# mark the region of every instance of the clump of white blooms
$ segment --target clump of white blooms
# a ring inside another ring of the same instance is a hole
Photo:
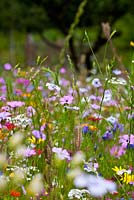
[[[120,85],[126,85],[127,83],[125,79],[121,78],[112,77],[112,79],[108,80],[108,84],[109,83],[117,85],[119,84]]]
[[[27,115],[23,114],[19,114],[21,115],[17,115],[16,117],[8,117],[7,116],[6,121],[14,124],[14,125],[19,127],[26,128],[27,126],[31,126],[32,122],[33,121],[29,118],[25,116]]]
[[[84,197],[86,195],[90,195],[89,191],[85,189],[79,190],[81,189],[71,189],[68,194],[69,199],[74,199],[75,198],[85,200],[88,198]]]

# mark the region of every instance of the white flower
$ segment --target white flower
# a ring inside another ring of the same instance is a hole
[[[127,83],[125,79],[121,78],[112,77],[112,79],[108,80],[108,84],[109,83],[117,85],[119,84],[120,85],[126,85]]]
[[[90,195],[89,191],[85,189],[81,190],[77,189],[71,189],[68,194],[69,199],[75,199],[73,198],[81,199],[82,197],[82,200],[86,200],[87,199],[82,196],[85,194],[86,194]]]
[[[58,93],[61,89],[61,88],[53,83],[46,83],[46,85],[48,88],[48,89],[52,91],[56,90]]]
[[[118,69],[116,69],[112,71],[114,73],[112,74],[119,75],[122,73],[119,69]]]
[[[63,107],[69,110],[73,110],[78,111],[80,108],[76,106],[70,107],[72,106],[65,106]]]
[[[106,120],[112,124],[116,123],[117,121],[117,119],[115,117],[111,116],[106,119]]]
[[[74,183],[76,187],[85,188],[87,188],[90,194],[95,197],[101,197],[105,195],[105,194],[109,192],[112,193],[116,191],[116,184],[114,182],[110,181],[107,180],[102,177],[93,175],[89,175],[89,174],[82,173],[82,174],[78,176],[74,179]]]
[[[92,80],[92,85],[96,88],[98,88],[102,86],[102,85],[99,79],[97,78],[96,78]]]

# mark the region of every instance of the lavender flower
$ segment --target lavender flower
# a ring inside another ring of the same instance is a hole
[[[69,95],[68,96],[64,96],[60,98],[60,104],[62,105],[67,104],[71,104],[72,103],[74,98],[72,97],[74,96]]]
[[[117,75],[121,75],[122,72],[118,69],[116,69],[112,71],[113,73],[113,74]]]
[[[28,147],[25,151],[24,154],[25,157],[30,157],[34,155],[36,155],[36,151],[35,150]]]
[[[130,134],[132,135],[128,135],[126,134],[118,137],[120,138],[119,141],[120,145],[121,144],[123,148],[127,148],[129,144],[132,145],[134,145],[134,135]]]

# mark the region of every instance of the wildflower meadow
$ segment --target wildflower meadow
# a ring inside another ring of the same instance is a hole
[[[13,66],[9,63],[4,64],[0,77],[0,199],[3,200],[66,200],[73,199],[88,200],[92,199],[119,200],[134,200],[134,62],[132,58],[130,61],[130,70],[119,68],[115,62],[103,63],[103,69],[87,78],[86,76],[76,74],[73,69],[70,62],[68,68],[56,66],[54,70],[45,65],[45,59],[38,57],[36,66],[22,69],[19,65]]]

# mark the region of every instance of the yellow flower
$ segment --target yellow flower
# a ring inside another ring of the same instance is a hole
[[[31,97],[31,94],[29,93],[22,93],[21,96],[24,97]]]
[[[45,141],[44,140],[44,139],[41,138],[37,139],[33,136],[30,138],[28,138],[28,141],[34,144],[37,143],[35,144],[39,144]]]
[[[97,129],[98,128],[92,125],[89,125],[89,129],[92,131],[96,131]]]
[[[33,135],[31,138],[28,138],[28,141],[34,144],[36,143],[36,139]]]
[[[134,47],[134,42],[132,41],[130,41],[130,46]]]
[[[133,175],[126,173],[122,176],[121,180],[125,183],[128,184],[129,184],[133,183],[134,185],[134,175]]]

